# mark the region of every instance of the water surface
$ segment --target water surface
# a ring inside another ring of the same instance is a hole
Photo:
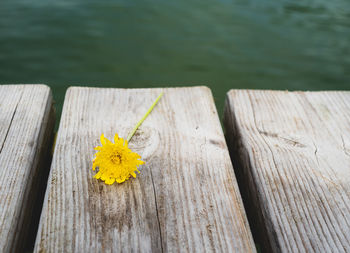
[[[85,0],[2,0],[0,4],[0,83],[45,83],[51,87],[60,113],[66,88],[72,85],[82,85],[108,87],[146,87],[207,85],[212,89],[219,113],[223,110],[225,94],[229,89],[237,88],[307,90],[350,89],[350,0],[307,0],[303,1],[287,0],[149,0],[101,0],[97,1]]]

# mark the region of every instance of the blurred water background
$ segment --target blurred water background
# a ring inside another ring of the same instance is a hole
[[[59,115],[67,87],[73,85],[112,87],[149,87],[207,85],[212,89],[219,113],[222,115],[225,94],[229,89],[236,88],[304,90],[350,90],[350,0],[344,0],[276,0],[132,0],[1,0],[0,5],[0,84],[21,83],[46,83],[52,88]]]

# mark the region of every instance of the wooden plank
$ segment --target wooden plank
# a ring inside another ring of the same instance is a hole
[[[238,176],[244,192],[250,191],[247,197],[251,200],[248,204],[253,212],[252,219],[256,222],[261,221],[258,230],[262,231],[265,251],[273,252],[350,252],[350,92],[301,92],[246,90],[231,90],[227,96],[225,115],[225,124],[229,146]]]
[[[247,222],[227,149],[210,89],[203,87],[159,89],[114,89],[80,88],[74,87],[67,90],[46,196],[34,252],[100,252],[104,251],[162,252],[174,251],[191,252],[219,251],[234,252],[254,252],[255,248]],[[98,145],[101,132],[110,140],[117,131],[124,139],[162,90],[164,96],[130,142],[132,150],[137,151],[145,162],[138,177],[120,184],[106,185],[101,181],[94,179],[92,169],[93,147]]]
[[[46,156],[49,142],[53,132],[54,120],[51,91],[49,87],[42,85],[4,85],[0,87],[0,252],[21,252],[25,245],[33,207],[37,190]]]

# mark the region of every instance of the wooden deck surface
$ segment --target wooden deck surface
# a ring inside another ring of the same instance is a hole
[[[157,89],[106,89],[73,87],[67,91],[55,148],[47,190],[36,243],[35,252],[191,252],[255,252],[255,248],[246,218],[224,137],[210,90],[204,87]],[[102,133],[109,139],[117,132],[124,139],[161,91],[164,91],[164,96],[130,142],[131,148],[140,154],[146,163],[141,168],[141,174],[121,184],[107,185],[93,178],[92,161],[95,146],[99,144],[99,138]]]
[[[224,122],[229,146],[243,191],[249,192],[247,198],[254,226],[260,230],[266,252],[350,252],[350,92],[297,92],[246,90],[231,90],[227,96]]]
[[[34,201],[37,194],[37,186],[41,178],[42,166],[45,162],[46,155],[49,143],[53,133],[54,117],[52,109],[52,97],[49,87],[42,85],[2,85],[0,88],[0,252],[22,252],[25,245]]]

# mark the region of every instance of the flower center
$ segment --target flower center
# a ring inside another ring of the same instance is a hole
[[[119,153],[115,154],[117,153],[113,153],[112,155],[111,153],[110,159],[112,162],[112,163],[116,164],[120,164],[121,162],[121,155]]]

